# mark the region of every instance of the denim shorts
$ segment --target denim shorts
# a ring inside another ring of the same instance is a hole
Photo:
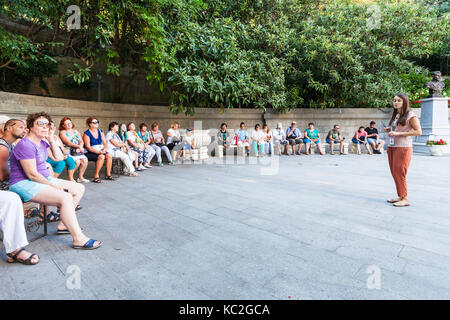
[[[326,139],[326,141],[329,145],[331,141],[330,139]],[[333,141],[333,143],[337,144],[341,142],[339,141],[335,141],[337,140]]]
[[[375,143],[376,145],[376,140],[377,139],[369,138],[368,137],[367,142],[371,144],[371,143]],[[378,145],[379,144],[381,143],[379,139]]]
[[[26,179],[9,186],[9,190],[18,194],[23,202],[28,202],[44,189],[49,185],[38,183],[28,179]],[[61,179],[54,178],[49,176],[49,177],[45,178],[54,184],[59,185]]]
[[[313,142],[309,139],[304,138],[303,141],[305,144]],[[313,143],[318,144],[320,143],[320,140],[318,139]]]

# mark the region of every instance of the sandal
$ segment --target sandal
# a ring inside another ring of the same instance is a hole
[[[50,213],[46,215],[46,219],[45,217],[47,223],[56,222],[61,220],[60,215],[59,213],[51,211]],[[40,222],[43,223],[44,221],[44,217],[41,213],[40,215]]]
[[[405,199],[394,203],[393,206],[398,207],[403,207],[410,206],[410,202],[407,200]]]
[[[116,180],[111,176],[107,176],[106,175],[105,180],[114,181]]]
[[[76,245],[71,246],[75,249],[91,250],[99,248],[102,244],[102,242],[98,242],[100,243],[96,246],[94,246],[94,243],[98,240],[90,239],[82,246]]]
[[[102,183],[103,181],[99,178],[95,178],[91,181],[94,183]]]
[[[40,258],[37,262],[33,263],[31,261],[35,255],[39,258],[40,257],[35,254],[31,254],[26,260],[20,259],[17,256],[26,249],[22,248],[20,250],[13,255],[11,253],[7,254],[7,259],[8,263],[13,263],[17,262],[21,263],[25,265],[34,265],[40,262]]]

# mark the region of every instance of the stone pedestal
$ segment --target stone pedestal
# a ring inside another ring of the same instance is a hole
[[[450,135],[448,103],[448,98],[440,98],[435,97],[431,98],[422,99],[421,117],[420,121],[422,129],[422,135],[415,138],[413,144],[414,152],[423,153],[429,153],[429,148],[426,144],[426,140],[437,140],[442,139],[450,143]],[[450,153],[450,145],[444,146],[444,153]]]

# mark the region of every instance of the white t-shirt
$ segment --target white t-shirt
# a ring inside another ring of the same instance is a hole
[[[173,139],[173,137],[177,137],[179,142],[181,140],[181,136],[179,130],[175,130],[172,128],[171,127],[168,131],[171,135],[172,136],[168,136],[167,140],[167,144],[171,143]],[[175,139],[176,141],[178,140],[176,139]]]
[[[128,140],[134,143],[136,142],[136,134],[137,133],[133,132],[128,131],[127,134],[127,140]]]
[[[265,138],[265,134],[262,130],[258,130],[257,132],[255,129],[252,133],[251,138],[254,140],[252,141],[257,141],[261,139],[261,138]]]
[[[115,148],[119,148],[115,146],[110,142],[111,139],[115,139],[116,141],[116,142],[120,143],[121,142],[120,137],[116,134],[118,133],[112,133],[114,132],[110,131],[106,134],[107,146],[107,152],[111,154],[113,153]]]
[[[277,129],[273,129],[272,131],[273,137],[276,140],[281,140],[283,139],[283,135],[285,134],[283,130],[281,128],[279,132]]]
[[[193,137],[193,135],[186,135],[184,138],[184,142],[187,144],[192,145]]]

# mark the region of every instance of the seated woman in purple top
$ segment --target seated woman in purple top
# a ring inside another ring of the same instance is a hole
[[[100,246],[101,242],[87,237],[83,233],[76,218],[75,209],[84,193],[85,187],[78,183],[59,179],[52,177],[46,167],[47,151],[49,148],[53,153],[54,157],[59,161],[64,158],[60,149],[55,142],[54,132],[56,127],[50,125],[51,117],[47,114],[43,112],[29,115],[27,118],[27,127],[29,131],[28,135],[19,142],[12,151],[10,158],[10,191],[17,193],[24,202],[30,201],[59,207],[61,220],[57,227],[57,234],[71,234],[73,239],[73,248],[80,249],[94,249]],[[44,140],[47,139],[48,143]]]

